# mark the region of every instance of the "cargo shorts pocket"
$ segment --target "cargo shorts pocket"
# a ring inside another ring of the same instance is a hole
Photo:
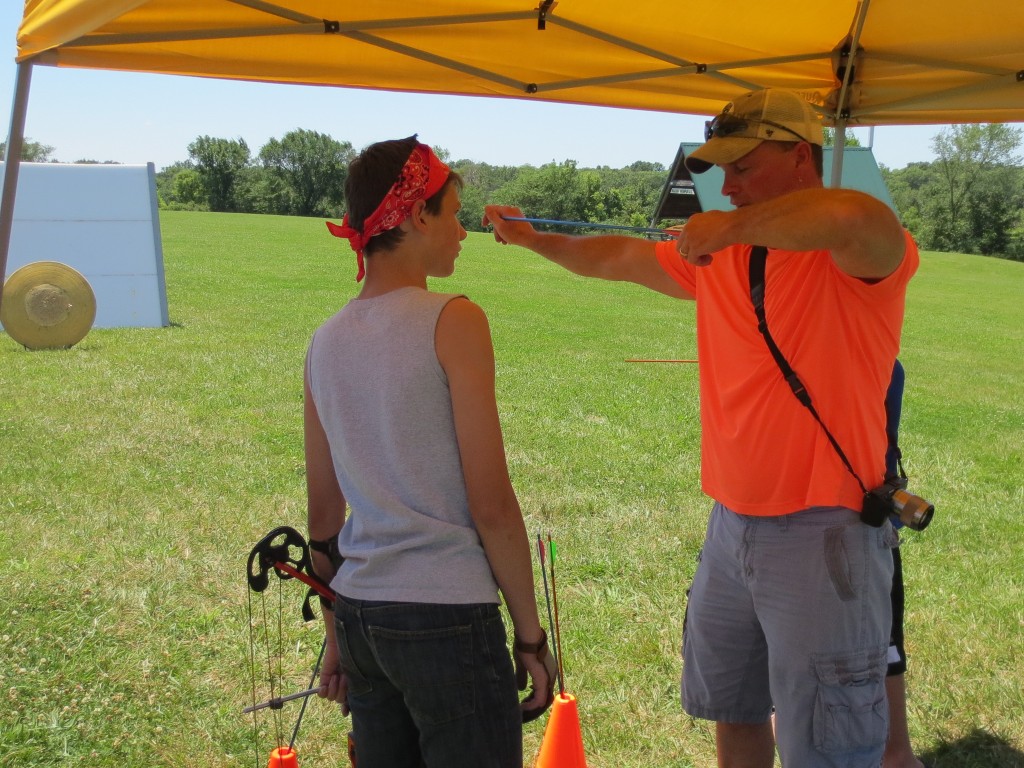
[[[884,683],[886,667],[886,648],[882,646],[873,649],[840,654],[815,656],[812,660],[818,683],[813,720],[813,736],[816,749],[826,753],[839,753],[882,746],[887,738],[888,714]]]

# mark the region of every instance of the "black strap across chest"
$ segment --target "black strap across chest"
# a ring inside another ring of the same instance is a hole
[[[758,323],[758,330],[764,338],[769,349],[785,380],[801,404],[805,406],[824,431],[826,436],[846,468],[856,480],[862,490],[866,495],[867,489],[857,474],[837,441],[820,417],[814,406],[810,395],[774,340],[768,328],[764,304],[765,288],[765,273],[767,254],[767,248],[763,246],[753,246],[750,257],[749,270],[750,295]]]

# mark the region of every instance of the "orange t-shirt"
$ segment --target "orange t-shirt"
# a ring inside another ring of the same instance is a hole
[[[702,491],[737,513],[767,516],[787,514],[815,506],[842,506],[860,511],[863,494],[808,409],[799,402],[784,379],[759,330],[749,291],[749,246],[735,245],[716,253],[710,266],[695,268],[680,257],[672,240],[657,244],[657,256],[663,270],[695,297],[702,425]],[[816,409],[868,489],[882,483],[886,445],[884,400],[900,342],[907,283],[920,265],[917,249],[908,231],[905,257],[897,271],[872,285],[840,271],[827,251],[794,252],[769,249],[765,278],[765,309],[768,327],[779,348],[806,387]]]

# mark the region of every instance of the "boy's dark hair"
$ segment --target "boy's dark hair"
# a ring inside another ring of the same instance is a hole
[[[404,165],[418,144],[417,134],[404,139],[381,141],[368,146],[350,163],[345,186],[345,195],[350,226],[362,232],[365,221],[377,208],[397,179]],[[369,256],[378,251],[390,251],[400,243],[404,235],[400,228],[396,227],[371,238],[364,247],[364,255]],[[432,215],[438,215],[445,192],[452,183],[462,189],[462,178],[452,171],[445,183],[438,192],[426,201],[426,211]]]

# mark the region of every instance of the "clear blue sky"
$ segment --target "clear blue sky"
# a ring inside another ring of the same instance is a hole
[[[153,162],[157,169],[188,158],[187,145],[199,135],[245,140],[254,156],[266,141],[298,128],[313,130],[353,144],[358,149],[374,141],[418,133],[422,141],[448,149],[453,159],[466,158],[498,165],[537,165],[574,158],[581,167],[604,165],[619,168],[639,159],[670,164],[681,141],[700,141],[705,117],[616,109],[535,103],[512,99],[491,99],[392,93],[335,88],[259,84],[159,75],[34,67],[25,130],[26,138],[54,147],[53,158],[66,163],[84,159],[139,164]],[[933,160],[932,139],[944,126],[878,127],[873,135],[875,159],[891,168],[900,168],[911,162]],[[0,36],[4,68],[0,72],[0,134],[7,139],[16,73],[16,35],[23,4],[15,0],[0,1]],[[868,129],[856,130],[863,145],[870,143]]]

